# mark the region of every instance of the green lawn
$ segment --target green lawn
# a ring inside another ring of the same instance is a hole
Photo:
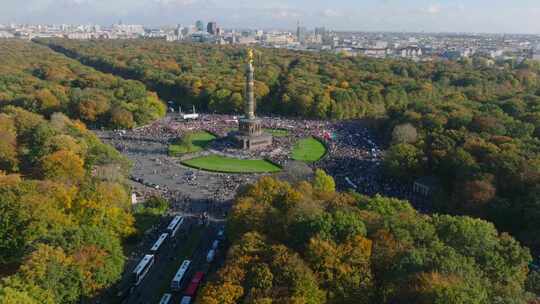
[[[231,158],[215,155],[211,155],[203,157],[197,158],[184,161],[183,164],[191,167],[208,171],[231,173],[270,173],[279,172],[281,169],[277,166],[265,160],[246,160]]]
[[[326,147],[318,140],[312,137],[311,137],[300,140],[294,147],[292,153],[292,158],[295,160],[307,162],[314,162],[319,160],[325,155],[326,151]]]
[[[184,145],[178,140],[174,143],[169,146],[169,155],[174,156],[179,156],[183,154],[199,152],[206,149],[211,142],[217,138],[214,135],[208,132],[204,131],[194,132],[192,141],[193,145],[190,147]]]

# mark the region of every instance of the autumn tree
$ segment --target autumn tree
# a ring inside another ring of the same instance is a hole
[[[44,177],[53,180],[71,183],[77,183],[81,181],[85,174],[84,163],[82,159],[72,151],[66,150],[60,150],[44,157],[41,161],[41,169]]]

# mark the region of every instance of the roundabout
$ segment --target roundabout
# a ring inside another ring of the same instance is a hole
[[[283,163],[279,160],[291,159],[308,163],[313,163],[320,160],[327,152],[326,146],[312,135],[304,138],[292,137],[289,128],[273,128],[268,126],[266,120],[258,118],[255,114],[254,75],[252,52],[249,51],[249,60],[246,66],[246,89],[244,115],[238,119],[233,119],[235,126],[227,128],[223,131],[217,133],[211,131],[192,128],[170,143],[168,150],[170,156],[179,157],[182,165],[196,169],[206,171],[224,173],[243,173],[247,174],[260,173],[276,173],[281,171]],[[202,152],[207,150],[211,153]]]

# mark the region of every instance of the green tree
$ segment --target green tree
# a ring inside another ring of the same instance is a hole
[[[335,182],[333,178],[325,173],[323,170],[319,169],[318,168],[315,172],[314,180],[313,182],[313,186],[314,190],[318,191],[321,193],[334,193],[336,188],[335,187]]]
[[[422,163],[423,153],[419,149],[412,145],[403,143],[392,146],[387,152],[384,159],[384,166],[388,173],[394,176],[406,179],[410,179],[421,174],[422,170]]]

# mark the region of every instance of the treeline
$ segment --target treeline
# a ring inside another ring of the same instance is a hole
[[[540,64],[536,62],[493,61],[485,58],[466,59],[459,62],[436,62],[416,63],[411,61],[370,59],[361,57],[349,58],[323,53],[308,53],[258,48],[256,61],[256,84],[259,112],[326,119],[377,118],[381,123],[381,130],[392,142],[386,158],[387,172],[408,182],[422,176],[433,176],[438,188],[435,211],[481,216],[494,222],[500,229],[510,232],[528,245],[540,249],[540,189]],[[200,110],[237,113],[241,111],[243,102],[245,50],[240,47],[180,44],[155,41],[91,41],[50,40],[42,42],[98,69],[141,80],[166,98],[175,100],[185,106],[196,104]]]
[[[48,48],[34,43],[17,40],[5,40],[0,45],[0,107],[7,105],[14,105],[30,111],[48,116],[56,112],[62,112],[72,118],[79,119],[94,127],[129,128],[151,122],[165,114],[165,105],[160,101],[155,93],[149,92],[141,82],[130,80],[124,80],[115,76],[96,71],[62,55],[52,51]]]
[[[313,183],[301,182],[294,185],[268,177],[240,191],[227,221],[227,230],[231,243],[224,266],[207,283],[198,296],[197,303],[214,304],[255,303],[352,303],[356,304],[369,303],[427,303],[477,304],[500,303],[533,303],[535,296],[528,291],[537,291],[538,273],[529,273],[527,265],[531,260],[530,252],[506,233],[499,233],[491,223],[468,217],[441,215],[428,216],[420,214],[407,202],[378,196],[371,198],[352,193],[336,193],[334,181],[322,171],[317,171]]]
[[[130,166],[129,162],[110,146],[105,145],[79,121],[73,121],[63,114],[54,113],[48,118],[8,104],[0,109],[0,303],[77,303],[80,299],[93,296],[119,279],[123,270],[125,260],[121,244],[122,239],[134,232],[134,220],[130,212],[131,204],[126,177]],[[5,79],[11,76],[3,74],[0,78]],[[19,78],[28,80],[32,82],[32,78]],[[15,73],[12,80],[18,79]],[[40,48],[40,52],[48,52]]]

